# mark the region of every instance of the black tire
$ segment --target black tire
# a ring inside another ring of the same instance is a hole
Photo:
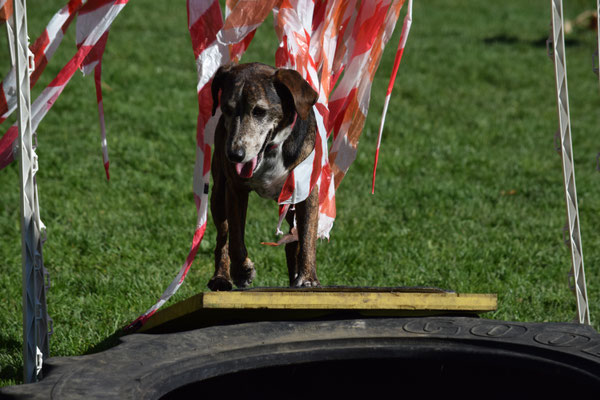
[[[487,398],[554,398],[561,394],[600,394],[600,335],[590,327],[575,324],[506,322],[464,317],[428,317],[424,318],[384,318],[298,322],[262,322],[205,328],[184,332],[158,335],[136,334],[124,337],[119,345],[103,352],[80,357],[52,358],[47,361],[44,378],[40,383],[2,388],[0,397],[35,399],[166,399],[205,398],[216,394],[252,398],[341,398],[371,397],[416,395],[420,398],[446,397]]]

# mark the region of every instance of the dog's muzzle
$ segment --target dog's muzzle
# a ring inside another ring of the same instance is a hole
[[[227,157],[229,161],[233,163],[236,171],[239,176],[243,178],[251,178],[261,158],[262,148],[258,155],[249,161],[245,162],[241,162],[245,157],[246,154],[243,148],[240,147],[236,149],[229,149],[227,153]]]
[[[258,153],[254,158],[249,161],[245,162],[235,162],[244,158],[245,152],[243,152],[242,157],[238,157],[236,161],[235,157],[230,157],[230,160],[233,161],[237,174],[242,178],[248,179],[252,177],[255,171],[260,164],[262,160],[263,156],[268,140],[266,139]]]

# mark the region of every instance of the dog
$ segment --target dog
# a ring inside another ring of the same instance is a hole
[[[215,253],[215,271],[207,286],[214,291],[231,290],[234,284],[240,289],[250,285],[256,274],[254,264],[248,257],[244,241],[245,224],[249,192],[254,191],[262,197],[277,200],[288,174],[299,164],[311,154],[317,139],[315,118],[312,106],[316,103],[318,95],[296,70],[279,69],[260,63],[230,64],[220,67],[213,78],[211,88],[213,104],[212,113],[214,117],[219,105],[222,112],[215,131],[214,142],[214,152],[211,166],[213,181],[210,206],[217,233]],[[290,287],[315,287],[320,285],[316,272],[316,245],[318,222],[318,185],[315,185],[308,197],[288,210],[286,217],[291,229],[297,229],[298,241],[286,244],[285,248]]]

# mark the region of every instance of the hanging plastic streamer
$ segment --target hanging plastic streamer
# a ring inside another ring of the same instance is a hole
[[[9,45],[9,51],[11,56],[11,60],[13,64],[15,59],[14,50],[14,34],[13,19],[11,18],[13,11],[13,0],[0,0],[0,25],[6,23],[7,31],[7,37]],[[0,102],[2,102],[2,97],[3,95],[1,90],[3,85],[0,85]]]
[[[374,2],[361,2],[353,28],[350,32],[350,37],[347,43],[347,52],[333,63],[340,62],[345,73],[331,96],[329,106],[330,113],[329,128],[333,133],[333,143],[330,153],[330,162],[332,166],[336,188],[338,187],[356,156],[357,145],[367,116],[372,82],[385,45],[391,36],[404,1],[391,2],[381,1]]]
[[[281,223],[290,205],[296,204],[306,199],[317,184],[320,189],[319,197],[328,195],[333,189],[327,155],[327,134],[325,123],[328,116],[327,107],[327,98],[321,88],[321,81],[318,75],[316,63],[310,51],[312,39],[313,26],[322,25],[323,21],[319,21],[321,13],[315,13],[315,3],[310,0],[283,1],[274,11],[276,32],[280,41],[280,45],[276,53],[276,66],[280,68],[291,68],[297,70],[319,95],[317,102],[313,107],[316,123],[318,139],[315,143],[315,147],[308,157],[293,170],[286,180],[278,200],[280,207],[280,216],[279,223]],[[325,209],[320,207],[319,218],[318,236],[322,238],[328,238],[335,215],[335,207],[328,215]],[[285,242],[289,239],[285,238],[281,242]]]
[[[34,86],[58,47],[61,43],[63,36],[73,19],[79,14],[84,22],[78,21],[77,43],[78,49],[76,53],[32,104],[32,127],[34,131],[52,106],[77,69],[82,68],[85,74],[87,65],[93,65],[98,66],[103,53],[109,28],[114,20],[129,0],[72,0],[54,15],[43,32],[30,47],[35,59],[35,70],[30,79],[30,86]],[[15,72],[13,67],[0,85],[0,124],[5,121],[16,108],[16,91]],[[14,160],[14,145],[18,132],[16,125],[12,125],[0,140],[0,169],[4,168]],[[103,111],[99,91],[99,69],[97,69],[97,97],[99,104],[101,130],[103,131],[103,155],[106,171],[108,178],[108,157],[106,146]]]
[[[106,127],[104,115],[101,81],[102,55],[103,56],[108,37],[109,31],[107,30],[100,38],[83,61],[80,69],[84,75],[88,75],[94,70],[94,77],[99,119],[103,160],[107,180],[110,180],[108,149],[106,135]],[[92,30],[107,14],[110,10],[112,0],[90,0],[87,4],[82,7],[77,16],[76,31],[76,40],[78,49],[83,44],[86,38]]]
[[[335,218],[335,191],[356,155],[356,147],[366,119],[372,81],[385,46],[392,34],[404,0],[339,1],[309,0],[276,0],[259,2],[244,0],[227,0],[225,21],[218,1],[187,0],[188,22],[197,67],[198,81],[197,87],[199,108],[196,139],[197,145],[193,190],[198,215],[196,227],[189,253],[177,275],[155,304],[125,329],[134,330],[142,326],[181,286],[190,268],[206,229],[209,199],[210,161],[214,131],[220,114],[220,109],[211,117],[212,99],[210,88],[212,78],[219,67],[231,61],[238,61],[248,46],[255,32],[270,11],[274,10],[275,29],[280,42],[276,55],[276,66],[296,69],[320,95],[314,107],[319,138],[312,153],[290,173],[279,196],[280,212],[280,224],[290,206],[306,199],[315,186],[319,186],[319,237],[328,237]],[[333,131],[333,145],[331,152],[327,152],[327,138]],[[404,35],[401,50],[406,39]]]
[[[374,194],[375,190],[376,171],[378,162],[381,143],[385,119],[387,112],[395,80],[410,30],[412,23],[412,0],[409,0],[407,13],[405,17],[399,43],[395,58],[393,69],[388,86],[380,124],[376,149],[372,181],[372,194]]]
[[[0,0],[0,24],[4,23],[9,19],[12,14],[12,0]]]
[[[76,1],[72,0],[54,15],[43,32],[30,47],[30,49],[34,55],[35,65],[34,73],[30,77],[30,87],[34,87],[39,77],[44,70],[47,64],[62,41],[63,35],[81,5],[82,1]],[[16,87],[15,70],[13,66],[0,85],[0,124],[6,120],[16,108],[17,101],[16,92]],[[4,168],[14,160],[13,148],[18,132],[14,129],[10,129],[0,140],[0,169]],[[13,2],[8,0],[5,7]]]

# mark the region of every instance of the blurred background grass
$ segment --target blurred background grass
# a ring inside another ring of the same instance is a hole
[[[370,110],[356,160],[337,193],[337,219],[329,242],[318,243],[318,275],[323,285],[382,286],[435,286],[465,293],[498,293],[499,309],[485,317],[521,321],[573,321],[576,302],[566,283],[571,260],[562,236],[565,214],[560,156],[554,150],[553,137],[557,127],[553,66],[545,53],[550,19],[549,1],[415,1],[414,21],[388,113],[378,171],[376,195],[369,194],[377,130],[400,28],[391,40],[373,84]],[[184,3],[132,0],[113,24],[103,64],[104,99],[111,164],[111,182],[104,179],[93,80],[76,75],[38,129],[39,185],[41,216],[48,228],[48,240],[44,248],[45,263],[53,284],[48,294],[48,308],[56,329],[50,345],[52,356],[79,355],[102,348],[110,336],[153,304],[176,274],[188,252],[196,220],[191,186],[195,154],[196,74]],[[592,55],[596,46],[595,31],[581,28],[566,36],[574,152],[590,310],[594,327],[599,328],[600,179],[595,167],[600,141],[598,135],[600,100],[597,79],[592,72]],[[18,170],[16,163],[0,172],[0,369],[0,386],[21,382],[21,279]],[[254,286],[287,286],[284,250],[264,247],[259,242],[273,239],[278,214],[274,203],[252,195],[247,226],[247,247],[259,271]],[[213,269],[214,228],[211,223],[188,278],[170,304],[205,290]],[[242,61],[260,61],[273,64],[276,41],[270,17],[260,30]],[[34,40],[64,0],[28,0],[30,38]],[[75,52],[73,26],[33,92],[37,95]],[[595,6],[590,1],[570,1],[564,6],[567,19]],[[6,35],[0,34],[0,76],[10,69]],[[14,118],[3,124],[3,133]]]

